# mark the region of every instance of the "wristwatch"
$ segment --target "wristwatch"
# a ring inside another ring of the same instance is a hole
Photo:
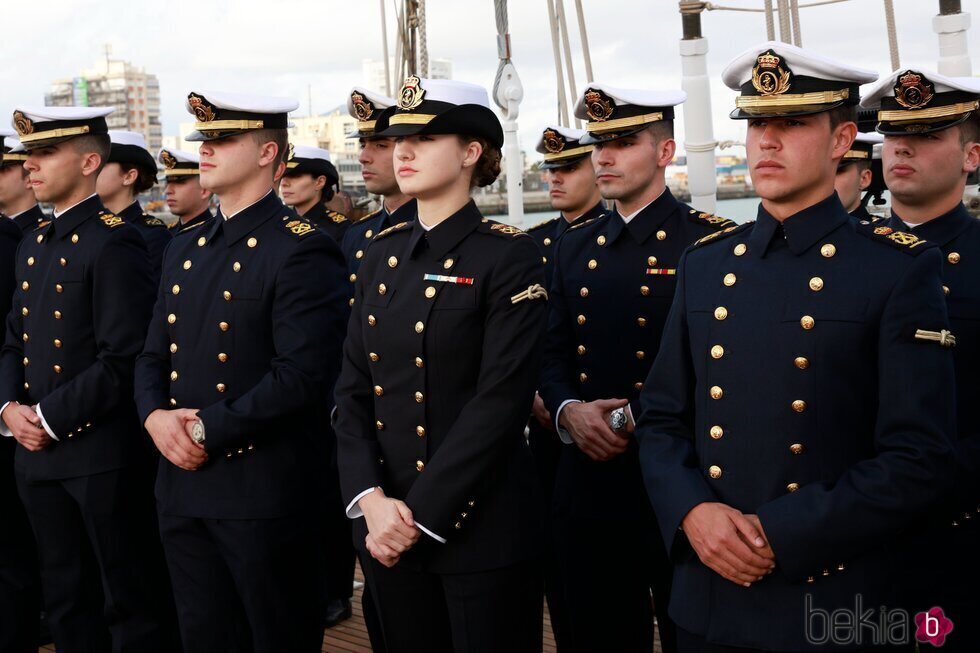
[[[619,433],[623,431],[627,425],[628,419],[624,408],[619,408],[612,411],[609,418],[609,427],[615,432]]]
[[[199,420],[193,424],[191,432],[192,441],[199,445],[203,445],[206,439],[203,421]]]

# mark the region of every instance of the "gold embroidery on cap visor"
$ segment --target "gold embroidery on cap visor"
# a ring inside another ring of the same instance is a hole
[[[397,113],[390,117],[389,121],[389,125],[426,125],[433,120],[436,116],[431,114]]]
[[[663,112],[656,112],[637,116],[628,117],[597,123],[590,122],[586,124],[586,130],[593,133],[604,134],[608,132],[634,127],[661,121],[663,120]]]
[[[789,113],[798,111],[802,109],[812,109],[817,112],[823,107],[827,107],[847,100],[850,95],[850,89],[842,89],[835,91],[826,91],[797,94],[787,94],[768,96],[740,96],[736,98],[736,107],[751,115],[755,113]]]
[[[557,161],[574,158],[578,156],[586,154],[594,150],[594,145],[588,145],[574,148],[553,154],[545,154],[543,158],[547,162]]]
[[[980,108],[980,101],[958,103],[953,105],[914,110],[897,110],[879,111],[877,119],[881,122],[920,122],[955,117]]]
[[[19,136],[22,144],[67,137],[82,135],[90,132],[90,126],[86,125],[81,126],[42,131]]]

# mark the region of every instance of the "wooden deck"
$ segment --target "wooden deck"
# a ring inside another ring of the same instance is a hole
[[[371,648],[363,617],[361,606],[361,598],[363,590],[363,578],[359,566],[356,570],[356,582],[353,600],[353,614],[351,618],[334,627],[325,631],[322,649],[322,653],[371,653]],[[543,653],[556,653],[557,649],[552,630],[549,613],[545,604],[543,631]],[[53,653],[57,650],[52,645],[40,648],[38,653]],[[655,646],[655,653],[660,653],[659,640]]]

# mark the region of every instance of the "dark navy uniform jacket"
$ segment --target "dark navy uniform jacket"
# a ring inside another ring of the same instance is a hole
[[[952,333],[956,336],[956,347],[952,350],[956,374],[957,416],[957,443],[963,468],[960,485],[959,508],[961,512],[971,510],[975,513],[980,505],[980,421],[974,418],[975,402],[980,395],[980,378],[977,365],[980,361],[980,220],[970,215],[964,204],[958,204],[955,209],[937,218],[911,229],[894,213],[886,224],[897,231],[908,231],[939,246],[943,255],[942,280]]]
[[[680,627],[723,645],[774,650],[811,650],[806,643],[806,599],[815,610],[854,609],[856,595],[861,593],[864,608],[894,607],[891,577],[903,571],[887,554],[895,535],[942,495],[952,475],[953,377],[951,349],[916,337],[917,329],[939,333],[948,326],[940,279],[940,252],[933,244],[886,227],[861,224],[848,215],[835,195],[779,223],[760,207],[758,220],[691,248],[680,263],[678,287],[658,357],[643,388],[637,434],[644,479],[675,567],[670,613]],[[688,512],[702,502],[721,502],[759,518],[776,558],[777,570],[749,589],[732,583],[702,564],[679,528]]]
[[[340,475],[345,504],[350,505],[363,491],[380,486],[386,495],[406,501],[417,522],[446,541],[443,545],[426,534],[399,562],[443,573],[474,572],[502,567],[533,558],[540,549],[542,511],[531,456],[524,435],[539,370],[540,341],[547,317],[540,254],[532,239],[514,227],[483,219],[473,201],[427,233],[417,221],[401,223],[376,236],[361,265],[344,354],[344,367],[336,390]],[[363,550],[366,531],[363,518],[355,523],[355,544]]]
[[[50,218],[41,209],[39,205],[35,204],[32,208],[25,211],[12,219],[15,224],[21,229],[22,233],[27,233],[37,228],[40,223]]]
[[[554,268],[554,251],[557,247],[558,240],[570,227],[601,216],[606,210],[603,204],[600,202],[570,223],[561,215],[536,225],[526,231],[540,247],[545,268],[547,287],[551,288]]]
[[[348,263],[349,274],[356,275],[366,251],[375,236],[389,227],[402,222],[409,222],[415,219],[417,211],[417,203],[415,199],[411,199],[390,214],[382,203],[381,209],[363,218],[350,226],[344,234],[342,244],[344,255]]]
[[[22,236],[21,228],[13,219],[1,219],[0,224],[0,314],[6,316],[10,311],[12,299],[16,287],[15,270],[16,251]],[[0,437],[0,505],[6,505],[6,497],[17,497],[13,473],[13,461],[17,442],[11,437]]]
[[[554,420],[565,400],[630,399],[634,418],[639,418],[638,394],[660,345],[661,331],[666,320],[676,284],[675,270],[682,253],[693,241],[734,223],[712,215],[700,213],[680,202],[667,190],[627,224],[616,211],[568,229],[558,242],[550,300],[550,312],[540,393]],[[586,519],[619,520],[623,527],[643,537],[655,537],[650,507],[644,493],[635,443],[631,443],[626,452],[606,462],[595,462],[573,444],[565,445],[557,474],[555,503],[556,515]]]
[[[163,253],[172,236],[165,223],[158,219],[145,213],[138,201],[134,201],[131,205],[118,214],[125,222],[132,225],[143,237],[150,257],[151,271],[155,282],[159,282]]]
[[[182,223],[179,219],[168,227],[168,229],[172,236],[176,236],[179,233],[196,227],[201,225],[214,216],[208,208],[205,211],[191,219],[186,224]]]
[[[154,292],[145,245],[136,230],[105,210],[99,198],[93,196],[23,238],[16,256],[16,288],[7,322],[5,342],[0,362],[0,402],[15,400],[28,405],[39,404],[41,413],[59,440],[37,453],[18,447],[16,461],[29,479],[65,479],[119,469],[141,458],[148,450],[132,398],[134,360],[143,345]]]
[[[188,517],[250,519],[279,517],[318,510],[330,449],[319,414],[339,371],[347,295],[340,248],[325,234],[291,213],[272,192],[227,221],[219,214],[204,226],[178,234],[166,251],[161,282],[145,347],[136,364],[136,398],[142,421],[155,409],[194,408],[205,426],[208,461],[197,471],[184,471],[161,457],[155,493],[162,513]]]
[[[876,219],[876,216],[872,216],[864,204],[860,204],[854,211],[850,212],[851,216],[858,220],[865,220],[870,222]]]
[[[351,223],[344,214],[328,209],[322,202],[315,205],[305,213],[302,217],[329,234],[335,241],[338,245],[343,241],[344,235]]]

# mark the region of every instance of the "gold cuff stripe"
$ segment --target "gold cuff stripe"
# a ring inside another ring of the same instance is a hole
[[[854,159],[867,159],[871,158],[871,153],[864,151],[854,150],[850,150],[844,155],[843,160]]]
[[[594,150],[594,145],[587,145],[575,148],[574,148],[557,153],[546,153],[544,156],[544,160],[548,162],[556,161],[577,156],[580,155],[585,154]]]
[[[958,103],[953,105],[916,110],[903,110],[879,111],[878,116],[879,121],[886,122],[907,122],[957,116],[980,108],[980,101]]]
[[[838,103],[849,98],[849,88],[835,91],[814,92],[799,94],[786,94],[767,96],[741,96],[736,99],[736,108],[743,108],[795,107]]]
[[[603,132],[638,126],[663,120],[663,112],[657,112],[642,115],[600,122],[590,122],[585,125],[588,132]]]
[[[165,170],[164,174],[168,177],[175,176],[181,176],[200,175],[200,171],[199,168],[184,168],[178,169]]]
[[[426,125],[433,120],[437,116],[430,114],[401,113],[403,114],[394,114],[389,120],[389,124],[394,125],[404,124],[407,125]]]
[[[247,130],[264,128],[264,121],[260,120],[216,120],[207,122],[195,122],[195,129],[201,131]]]
[[[58,138],[81,135],[89,132],[91,128],[87,125],[65,128],[43,131],[37,131],[33,133],[20,136],[20,142],[25,143]]]

